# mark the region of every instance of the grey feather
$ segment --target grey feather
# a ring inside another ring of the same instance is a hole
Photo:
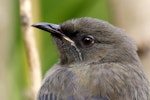
[[[149,82],[143,70],[142,65],[136,51],[137,49],[135,45],[131,39],[127,35],[124,31],[104,21],[96,19],[90,18],[84,17],[86,18],[80,18],[67,21],[59,25],[51,24],[45,23],[47,24],[37,24],[33,26],[46,31],[51,32],[60,54],[60,61],[51,68],[47,73],[44,79],[38,95],[38,100],[150,100],[150,87]]]

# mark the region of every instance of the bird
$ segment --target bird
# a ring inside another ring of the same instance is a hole
[[[137,53],[137,47],[134,42],[127,34],[124,30],[107,22],[97,18],[85,17],[77,18],[68,20],[60,24],[56,24],[41,22],[31,25],[34,27],[45,31],[50,33],[58,50],[60,57],[59,61],[50,68],[47,72],[44,78],[38,94],[37,100],[150,100],[150,87],[149,82],[143,69],[143,66]]]

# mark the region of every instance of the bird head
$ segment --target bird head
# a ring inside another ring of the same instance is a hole
[[[112,25],[107,22],[98,19],[86,17],[82,18],[80,18],[69,20],[61,24],[57,25],[58,24],[44,23],[38,23],[31,26],[41,29],[50,33],[56,43],[58,50],[60,54],[60,63],[63,64],[80,63],[84,62],[93,63],[99,62],[97,63],[116,62],[124,63],[129,62],[133,62],[137,60],[136,47],[132,41],[123,30]]]

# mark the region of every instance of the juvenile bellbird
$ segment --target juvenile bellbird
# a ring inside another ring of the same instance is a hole
[[[142,65],[136,52],[137,49],[135,45],[132,41],[123,30],[112,25],[104,21],[98,19],[85,17],[86,18],[79,18],[70,20],[58,25],[49,23],[40,23],[32,25],[35,27],[51,33],[52,36],[57,46],[58,50],[60,54],[60,61],[53,66],[46,74],[39,92],[38,100],[150,100],[149,82],[148,81],[143,70]]]

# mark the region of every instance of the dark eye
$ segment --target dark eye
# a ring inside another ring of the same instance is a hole
[[[94,44],[94,37],[92,36],[84,36],[82,39],[83,44],[87,46],[92,46],[90,45]]]

